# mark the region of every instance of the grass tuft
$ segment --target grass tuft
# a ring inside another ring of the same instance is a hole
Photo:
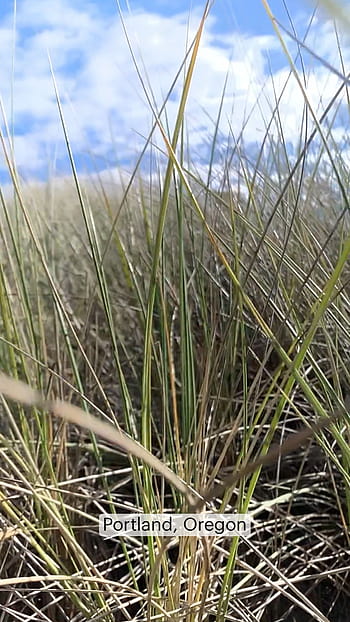
[[[333,137],[336,115],[330,120],[348,88],[339,42],[340,70],[325,65],[341,82],[323,113],[315,109],[308,97],[303,52],[311,52],[291,28],[301,58],[296,63],[288,50],[291,35],[277,22],[267,2],[263,3],[290,68],[290,77],[303,97],[304,111],[294,155],[290,156],[281,121],[281,94],[275,86],[260,151],[245,148],[242,136],[222,142],[220,124],[226,91],[222,93],[213,131],[208,167],[201,176],[187,134],[186,109],[211,3],[207,4],[174,83],[158,109],[149,79],[129,45],[142,90],[155,122],[134,170],[110,184],[103,173],[84,177],[78,173],[53,69],[53,87],[71,169],[71,178],[26,187],[18,176],[6,122],[0,138],[13,189],[11,198],[0,192],[0,620],[184,620],[191,622],[310,620],[337,622],[345,620],[349,608],[350,434],[350,270],[349,183],[345,156]],[[249,513],[254,521],[250,538],[122,538],[104,541],[97,532],[100,513],[181,512],[204,510]],[[171,123],[168,107],[173,88],[183,79],[176,118]],[[149,178],[145,173],[145,161],[151,164]],[[333,2],[322,3],[333,11]]]

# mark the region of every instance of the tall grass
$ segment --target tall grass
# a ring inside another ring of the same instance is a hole
[[[1,362],[0,491],[1,546],[0,565],[0,619],[45,620],[263,620],[345,620],[348,606],[350,493],[349,406],[350,383],[349,192],[346,162],[333,141],[327,115],[349,87],[345,78],[322,117],[313,109],[292,58],[288,55],[286,37],[264,2],[305,102],[305,117],[310,118],[312,129],[301,127],[298,152],[291,165],[281,123],[279,137],[272,139],[270,123],[256,159],[239,141],[221,158],[221,183],[211,184],[219,140],[220,112],[215,124],[208,177],[202,179],[191,160],[191,147],[186,138],[186,107],[209,7],[205,11],[178,76],[183,75],[183,90],[173,131],[169,129],[165,103],[159,111],[135,60],[140,80],[165,146],[162,154],[154,148],[152,131],[146,146],[156,167],[147,182],[140,161],[126,182],[123,174],[112,191],[100,175],[79,178],[55,79],[53,83],[72,173],[70,182],[27,188],[21,182],[5,135],[0,136],[13,186],[13,200],[1,194],[0,309],[0,358]],[[211,510],[249,512],[254,520],[251,538],[123,538],[104,541],[98,534],[98,515],[102,512],[184,512],[205,507]],[[276,95],[271,122],[279,119],[279,103]],[[237,184],[231,181],[234,166]]]

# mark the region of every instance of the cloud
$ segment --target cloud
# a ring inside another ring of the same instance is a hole
[[[76,155],[91,152],[97,156],[125,163],[139,151],[152,125],[153,116],[133,63],[121,22],[117,15],[102,11],[98,2],[59,0],[33,0],[19,3],[17,20],[14,82],[13,86],[16,160],[19,169],[26,175],[39,175],[48,167],[47,158],[55,152],[62,167],[66,152],[54,92],[48,57],[49,52],[63,105],[69,136]],[[262,140],[276,97],[284,90],[279,109],[285,140],[293,142],[297,139],[305,100],[294,77],[290,76],[286,60],[280,55],[280,44],[274,34],[249,36],[235,32],[218,36],[214,13],[207,21],[192,83],[186,118],[191,147],[205,158],[208,140],[214,130],[225,83],[227,79],[220,124],[222,136],[238,135],[246,121],[245,139],[247,143]],[[147,91],[155,107],[159,109],[168,93],[201,18],[198,8],[192,11],[191,18],[184,12],[168,16],[140,9],[125,16],[125,25]],[[310,73],[306,77],[306,92],[317,113],[329,102],[340,80],[306,53]],[[12,60],[12,15],[6,14],[0,22],[0,92],[9,123],[11,118]],[[316,22],[317,50],[336,63],[334,33],[329,22]],[[163,121],[174,125],[182,88],[183,74],[171,94]],[[349,59],[349,49],[346,44],[342,51],[346,63]],[[277,59],[278,69],[273,69],[273,62]],[[277,126],[271,129],[277,137]],[[295,53],[295,43],[289,45]]]

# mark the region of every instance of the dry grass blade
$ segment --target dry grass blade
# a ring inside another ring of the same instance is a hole
[[[87,413],[80,408],[69,403],[59,400],[47,400],[43,399],[40,393],[30,387],[26,383],[14,379],[2,373],[0,375],[0,393],[12,400],[27,406],[34,406],[51,412],[65,421],[87,429],[104,439],[117,446],[122,450],[141,460],[149,466],[157,471],[180,491],[187,499],[192,506],[194,502],[192,489],[155,456],[135,441],[122,432],[119,431],[110,424],[101,421],[92,415]]]
[[[328,417],[323,419],[319,419],[318,422],[302,429],[298,432],[289,435],[285,441],[280,445],[274,445],[267,453],[248,463],[238,471],[232,473],[224,479],[222,483],[214,487],[210,487],[203,492],[200,499],[195,502],[192,507],[192,511],[198,511],[202,508],[204,504],[222,496],[228,488],[235,486],[243,478],[250,475],[263,466],[267,466],[275,463],[279,458],[292,452],[299,448],[305,441],[320,431],[334,423],[344,415],[345,409],[334,413]]]
[[[15,536],[23,533],[23,530],[20,529],[16,527],[10,527],[8,528],[0,531],[0,543],[4,541],[12,538]]]

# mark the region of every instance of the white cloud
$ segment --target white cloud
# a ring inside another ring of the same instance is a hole
[[[98,2],[91,3],[65,0],[33,0],[18,4],[17,40],[15,61],[14,106],[17,125],[16,160],[20,168],[32,175],[43,167],[56,148],[61,156],[65,149],[57,111],[47,53],[49,49],[63,104],[70,138],[76,153],[90,151],[103,156],[112,148],[112,136],[120,160],[130,157],[144,142],[140,136],[147,136],[152,122],[152,115],[134,68],[120,20],[104,14],[99,8]],[[245,121],[249,117],[245,133],[246,142],[261,140],[274,103],[274,88],[278,94],[286,87],[280,105],[280,113],[285,139],[293,142],[298,137],[298,126],[304,104],[304,99],[294,77],[289,77],[288,68],[280,68],[270,77],[266,54],[276,55],[280,46],[275,36],[239,36],[235,33],[221,37],[219,46],[214,17],[210,16],[206,25],[196,67],[187,109],[187,120],[192,147],[199,150],[214,128],[227,73],[228,77],[220,130],[227,136],[231,130],[238,135]],[[188,24],[188,15],[183,13],[170,17],[140,10],[125,18],[126,27],[146,86],[160,107],[183,60],[187,43],[192,40],[201,15],[195,9]],[[11,108],[12,18],[8,15],[0,26],[0,93],[9,119]],[[317,62],[307,80],[307,93],[314,108],[327,105],[340,80]],[[317,50],[335,62],[335,38],[329,22],[317,23]],[[175,120],[181,89],[181,78],[167,106],[167,118],[172,126]],[[346,45],[342,50],[346,63],[349,59],[349,50]],[[209,118],[214,120],[211,128]]]

